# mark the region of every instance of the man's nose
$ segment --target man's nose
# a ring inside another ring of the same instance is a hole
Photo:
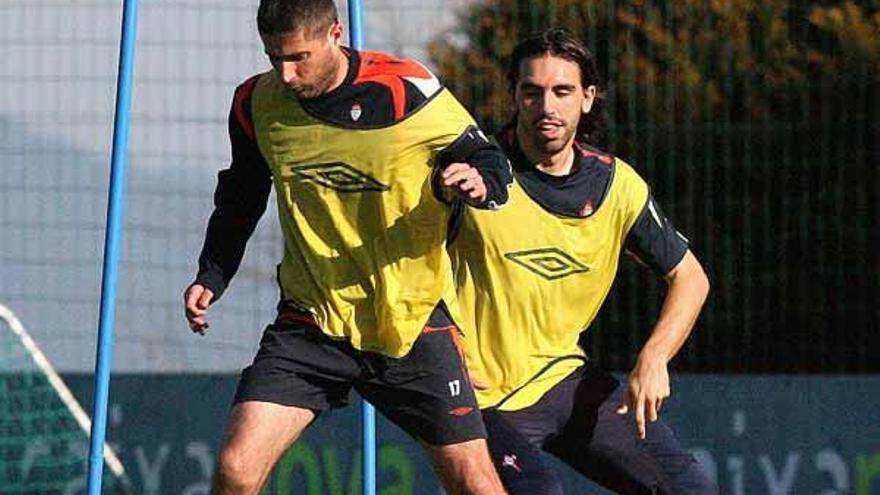
[[[294,84],[297,82],[298,78],[295,64],[291,62],[281,62],[280,65],[279,70],[282,80],[286,84]]]
[[[552,92],[547,91],[543,94],[541,103],[542,105],[542,111],[544,115],[551,116],[557,115],[556,114],[557,101]]]

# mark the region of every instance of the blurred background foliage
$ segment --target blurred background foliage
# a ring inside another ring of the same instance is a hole
[[[608,137],[597,144],[634,165],[653,188],[653,192],[706,267],[714,288],[692,338],[675,363],[680,370],[718,372],[880,372],[878,226],[878,169],[880,158],[880,1],[700,0],[664,1],[486,0],[460,11],[458,30],[438,37],[428,51],[443,80],[490,132],[499,129],[512,115],[505,66],[514,45],[528,34],[553,26],[564,26],[583,39],[595,55],[604,83],[601,89],[610,120]],[[605,310],[583,340],[589,352],[609,368],[628,369],[652,325],[663,293],[661,283],[625,262]]]

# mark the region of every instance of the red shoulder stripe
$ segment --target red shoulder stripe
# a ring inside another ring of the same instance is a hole
[[[607,165],[611,165],[613,162],[613,158],[609,155],[595,151],[585,146],[580,145],[579,143],[575,142],[574,145],[576,150],[581,156],[591,158],[596,158],[601,162]]]
[[[383,85],[391,91],[394,109],[395,120],[402,118],[404,114],[406,101],[405,86],[402,77],[431,78],[431,74],[423,67],[414,61],[393,57],[389,55],[377,52],[360,52],[361,61],[359,71],[354,83],[374,82]]]
[[[259,75],[255,75],[240,85],[236,90],[234,98],[233,107],[236,118],[241,127],[250,139],[255,139],[255,134],[253,121],[248,108],[253,91]]]

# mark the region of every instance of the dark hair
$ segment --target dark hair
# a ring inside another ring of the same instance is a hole
[[[261,35],[276,35],[301,32],[309,39],[323,34],[334,23],[338,21],[338,13],[333,0],[260,0],[257,15],[257,26]]]
[[[593,85],[600,89],[600,83],[595,58],[586,46],[565,28],[552,28],[531,36],[519,43],[514,49],[511,56],[507,74],[511,95],[515,92],[520,76],[521,65],[526,60],[547,55],[564,59],[576,63],[580,69],[581,83],[584,88]],[[604,103],[604,99],[599,92],[589,113],[582,116],[578,126],[578,140],[596,146],[602,145],[605,138],[605,132],[607,128],[607,114]]]

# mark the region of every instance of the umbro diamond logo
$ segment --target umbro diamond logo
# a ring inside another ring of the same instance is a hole
[[[548,280],[553,280],[580,273],[589,271],[589,267],[581,263],[565,252],[557,248],[543,248],[539,249],[507,253],[503,256],[508,259],[536,274]]]
[[[381,183],[372,177],[344,163],[336,162],[322,164],[294,167],[290,170],[294,175],[301,178],[307,182],[311,182],[341,192],[389,191],[390,187]]]

